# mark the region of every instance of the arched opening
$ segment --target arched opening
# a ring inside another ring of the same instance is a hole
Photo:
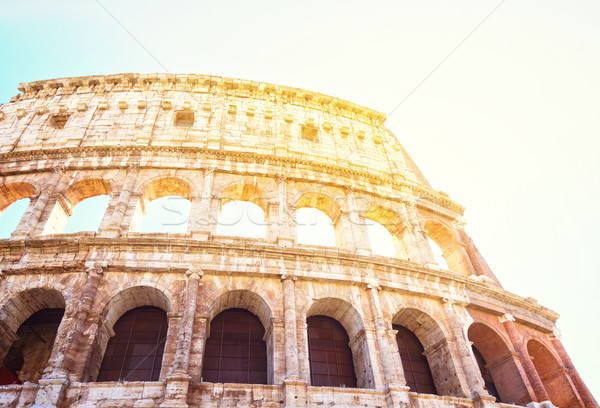
[[[330,361],[331,365],[323,365],[323,349],[329,353],[341,353],[341,346],[345,343],[349,347],[352,365],[348,364],[348,355],[340,356],[339,362],[344,363],[337,369],[344,368],[339,374],[340,378],[335,379],[335,372],[331,370],[332,376],[330,384],[334,384],[341,379],[349,382],[343,386],[350,387],[352,383],[354,387],[363,388],[375,388],[375,384],[367,341],[367,335],[364,329],[364,322],[357,310],[348,302],[342,299],[329,297],[317,300],[311,305],[306,314],[308,331],[306,341],[306,346],[308,350],[307,361],[308,367],[312,367],[310,348],[316,345],[315,349],[317,376],[323,376],[325,367],[333,370],[332,366],[337,363],[332,354],[324,361]],[[310,337],[311,333],[311,320],[312,316],[331,318],[332,320],[312,319],[321,323],[313,332],[316,343],[311,343]],[[351,380],[350,367],[354,373],[354,384]],[[329,338],[329,343],[319,341]],[[316,377],[321,380],[325,382],[325,377]],[[334,386],[340,386],[345,383],[341,382]],[[336,342],[331,342],[332,337]],[[347,336],[342,340],[343,335]]]
[[[436,221],[431,220],[425,223],[424,228],[436,261],[440,266],[454,272],[461,273],[465,275],[471,275],[472,267],[468,258],[458,239],[450,229],[441,223]]]
[[[216,231],[217,235],[236,236],[242,237],[263,239],[267,237],[268,231],[267,227],[268,209],[268,199],[265,193],[259,188],[250,184],[236,184],[228,187],[224,191],[220,201],[220,209]]]
[[[235,200],[228,202],[221,207],[216,230],[217,235],[229,236],[233,236],[262,239],[266,238],[267,233],[266,216],[262,208],[252,202]]]
[[[438,395],[427,359],[424,354],[424,349],[421,343],[415,334],[404,326],[398,325],[393,325],[393,329],[397,331],[396,339],[406,383],[412,392]]]
[[[511,403],[523,406],[531,402],[531,398],[517,366],[511,350],[501,336],[488,326],[482,323],[475,322],[469,328],[468,333],[468,337],[472,343],[475,359],[479,355],[481,358],[478,362],[480,366],[481,375],[487,390],[490,394],[496,397],[500,402],[507,403]]]
[[[202,373],[203,381],[211,382],[228,383],[267,384],[267,347],[264,339],[265,330],[257,316],[244,309],[228,309],[217,315],[210,323],[210,335],[206,341]]]
[[[404,242],[404,225],[399,215],[392,210],[376,205],[370,205],[365,211],[366,224],[373,254],[400,258],[405,259],[409,259],[409,253]]]
[[[67,189],[64,193],[60,195],[43,229],[42,235],[53,234],[58,234],[66,232],[77,232],[87,230],[97,231],[108,205],[109,196],[112,190],[110,183],[102,179],[87,179],[76,182]],[[66,230],[67,223],[69,223],[69,231]],[[71,220],[72,216],[76,216],[75,220]],[[93,200],[86,200],[93,197]],[[83,206],[79,206],[80,202]]]
[[[311,386],[349,387],[354,388],[357,384],[353,363],[352,352],[349,346],[349,338],[345,330],[341,324],[334,319],[326,316],[312,316],[307,319],[308,341],[309,358],[310,366]]]
[[[160,373],[169,324],[167,313],[171,311],[171,304],[165,293],[155,287],[145,286],[136,286],[125,289],[113,296],[106,304],[101,314],[105,323],[100,325],[94,339],[83,374],[84,381],[117,381],[121,379],[128,381],[155,381],[160,378]]]
[[[322,211],[312,207],[304,207],[296,210],[297,238],[298,244],[328,246],[335,246],[335,232],[333,223],[329,216]]]
[[[97,381],[158,381],[161,367],[168,325],[166,313],[160,308],[144,306],[130,310],[120,317],[113,327],[114,335],[109,341],[105,351],[101,366],[98,374]]]
[[[30,197],[35,194],[35,190],[31,184],[20,182],[6,184],[0,187],[0,239],[5,238],[9,238],[12,233],[16,229],[30,202]]]
[[[178,178],[172,177],[168,177],[152,181],[144,187],[143,191],[135,211],[132,223],[129,231],[147,233],[186,233],[191,207],[191,188],[188,183]]]
[[[30,198],[23,198],[16,201],[11,204],[1,213],[0,218],[0,239],[9,238],[13,232],[14,232],[23,216],[25,213],[30,202]]]
[[[42,376],[43,372],[48,366],[55,340],[65,309],[65,303],[61,294],[54,290],[36,288],[23,292],[7,302],[0,312],[0,331],[2,335],[0,339],[0,385],[27,382],[37,382]]]
[[[540,378],[549,396],[551,401],[555,406],[563,408],[582,407],[582,403],[580,402],[566,371],[559,361],[549,350],[546,346],[539,341],[533,339],[528,341],[527,345],[527,349]]]
[[[427,236],[427,240],[433,254],[434,260],[438,265],[440,267],[447,270],[451,270],[450,269],[447,263],[442,250],[439,246],[435,241],[428,237]]]
[[[87,231],[98,231],[104,214],[105,213],[109,203],[110,197],[109,195],[99,195],[85,199],[80,202],[73,208],[72,215],[68,218],[64,228],[64,233],[73,233]]]
[[[464,392],[459,381],[456,368],[446,335],[436,321],[429,315],[419,310],[412,308],[407,308],[399,311],[392,320],[393,328],[404,327],[397,332],[402,338],[402,342],[397,341],[402,366],[407,382],[411,388],[422,390],[417,392],[427,392],[445,396],[465,397]],[[428,383],[425,367],[429,368],[433,382],[433,386]],[[409,347],[402,357],[403,342]],[[423,347],[423,351],[419,349],[419,344]],[[405,362],[407,355],[409,361]],[[413,384],[408,383],[412,379]]]
[[[345,239],[341,222],[341,211],[339,205],[330,196],[320,193],[310,192],[302,195],[296,203],[296,215],[298,244],[333,246],[343,247]]]

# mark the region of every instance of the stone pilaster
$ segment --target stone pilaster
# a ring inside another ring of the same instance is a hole
[[[298,351],[296,333],[296,323],[295,284],[296,277],[283,275],[282,278],[283,305],[284,313],[285,347],[285,359],[286,374],[284,378],[295,381],[299,380],[298,359]]]
[[[347,212],[342,209],[340,216],[341,228],[338,228],[339,232],[344,235],[344,240],[336,236],[336,240],[341,243],[347,249],[355,252],[361,255],[371,255],[371,246],[364,216],[360,211],[356,202],[356,194],[352,188],[346,188],[345,193]],[[335,234],[338,235],[338,230]]]
[[[404,373],[397,370],[394,364],[396,360],[392,353],[392,348],[390,345],[390,338],[386,330],[382,315],[378,292],[381,288],[371,284],[366,287],[369,295],[371,310],[375,323],[375,328],[380,360],[382,366],[384,378],[384,385],[386,393],[388,408],[397,408],[406,406],[408,403],[408,388],[404,377]]]
[[[214,210],[212,203],[213,200],[212,195],[215,173],[215,168],[211,167],[203,168],[203,182],[201,195],[198,200],[193,200],[188,225],[188,232],[191,232],[194,239],[207,240],[211,235],[215,235],[217,223],[218,213],[212,211]]]
[[[104,236],[109,236],[114,237],[119,236],[128,229],[128,226],[122,224],[128,207],[131,203],[131,196],[139,176],[140,168],[136,165],[131,165],[128,170],[123,184],[112,213],[111,214],[108,210],[100,227],[100,233]]]
[[[286,247],[291,247],[297,242],[297,233],[295,215],[296,208],[288,204],[287,193],[287,189],[288,177],[278,173],[275,178],[277,183],[277,218],[270,219],[269,232],[272,236],[272,240],[281,246]]]
[[[11,236],[14,239],[23,239],[27,237],[37,236],[42,232],[45,222],[49,216],[55,200],[51,200],[51,196],[56,198],[56,193],[64,183],[63,177],[65,172],[63,166],[58,166],[53,169],[52,174],[42,190],[33,203],[31,203],[26,213],[22,218],[21,221]]]
[[[492,403],[494,400],[485,389],[478,365],[473,354],[460,323],[461,319],[455,308],[455,302],[449,298],[443,298],[442,303],[450,331],[454,341],[450,342],[455,351],[460,363],[456,369],[463,372],[459,374],[459,380],[464,393],[474,400],[483,398],[487,401],[490,398]]]
[[[194,324],[197,305],[197,301],[202,273],[197,271],[189,271],[188,274],[187,287],[182,319],[180,324],[174,361],[170,372],[166,379],[165,401],[159,406],[163,408],[187,408],[187,397],[189,385],[191,378],[188,372],[191,344],[194,331]]]
[[[433,253],[425,235],[420,226],[419,217],[416,206],[416,201],[408,199],[403,202],[402,207],[404,211],[407,223],[407,227],[405,233],[405,239],[410,242],[409,251],[411,251],[410,260],[423,265],[430,263],[435,263],[435,259]]]

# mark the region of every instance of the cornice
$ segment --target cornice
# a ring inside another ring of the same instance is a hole
[[[246,268],[239,272],[235,272],[235,263],[229,265],[227,275],[260,276],[271,275],[279,280],[281,273],[280,262],[288,262],[293,265],[310,264],[330,264],[343,265],[356,270],[369,271],[373,276],[365,274],[352,274],[350,279],[342,279],[329,272],[315,272],[316,277],[300,273],[295,274],[299,280],[312,280],[318,278],[319,282],[326,281],[368,285],[376,275],[381,289],[393,292],[399,291],[396,279],[386,280],[386,274],[399,274],[423,283],[435,282],[435,288],[441,284],[464,293],[469,300],[476,294],[494,300],[484,308],[491,314],[501,315],[510,311],[522,323],[542,328],[539,322],[526,318],[528,314],[553,323],[560,317],[556,312],[498,287],[480,282],[451,272],[428,268],[410,261],[383,257],[359,255],[338,249],[302,248],[284,248],[264,242],[248,242],[243,239],[229,239],[226,245],[217,241],[197,241],[180,234],[176,238],[165,234],[163,238],[154,234],[150,237],[137,237],[107,238],[70,234],[66,236],[59,236],[22,240],[0,240],[0,252],[6,252],[1,268],[5,277],[15,274],[81,272],[85,271],[85,260],[47,262],[42,259],[37,263],[20,264],[21,256],[32,251],[52,255],[53,251],[80,253],[91,253],[90,248],[108,247],[120,253],[164,250],[168,252],[192,254],[200,252],[224,255],[224,251],[231,254],[242,253],[244,258],[271,260],[277,265],[272,272],[265,272],[263,265],[254,272]],[[151,268],[142,261],[106,261],[103,271],[149,272],[147,271],[185,273],[189,268],[189,256],[187,261],[170,260],[162,266],[153,261]],[[204,275],[223,275],[223,270],[202,264]],[[421,296],[438,297],[442,299],[446,294],[434,294],[422,293]]]
[[[220,96],[259,99],[306,107],[328,112],[333,112],[354,119],[360,118],[364,122],[380,125],[386,120],[386,115],[382,113],[342,99],[319,93],[288,86],[215,76],[191,74],[167,74],[163,73],[149,74],[127,73],[114,75],[75,77],[43,80],[19,84],[18,89],[22,92],[11,99],[11,103],[26,99],[43,98],[55,95],[62,95],[91,93],[99,95],[105,95],[112,92],[149,91],[171,91],[193,93],[208,93]]]
[[[115,156],[131,156],[133,161],[143,156],[157,156],[161,154],[172,154],[182,157],[197,160],[203,158],[222,160],[226,159],[235,161],[261,164],[270,163],[281,167],[303,165],[315,172],[365,180],[368,184],[377,186],[388,185],[393,189],[402,193],[408,191],[415,197],[419,198],[419,204],[423,205],[423,199],[430,203],[430,208],[441,207],[457,213],[461,217],[464,213],[465,207],[453,201],[446,196],[432,189],[410,181],[400,175],[378,174],[366,170],[308,160],[247,152],[220,150],[189,146],[131,146],[93,146],[51,149],[41,149],[0,153],[0,166],[5,167],[1,170],[3,175],[16,174],[21,174],[21,170],[13,169],[4,165],[21,161],[51,160],[49,161],[65,163],[65,157],[84,158]],[[28,171],[33,172],[44,171],[44,168],[35,168]],[[153,168],[151,164],[139,166]],[[81,171],[81,166],[76,168]]]

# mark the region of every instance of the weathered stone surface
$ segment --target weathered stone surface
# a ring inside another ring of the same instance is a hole
[[[13,344],[27,351],[21,377],[25,384],[0,386],[1,407],[210,407],[369,407],[472,408],[498,406],[486,391],[471,345],[482,354],[503,402],[534,406],[597,407],[555,334],[556,312],[504,290],[463,228],[463,207],[431,187],[393,135],[383,127],[385,115],[343,100],[295,88],[209,76],[158,74],[126,74],[33,82],[19,86],[23,93],[0,109],[0,211],[22,197],[32,200],[10,239],[0,240],[0,362]],[[202,377],[203,356],[212,318],[230,308],[243,308],[256,315],[264,327],[267,352],[267,385],[206,383]],[[139,306],[154,306],[166,311],[169,322],[159,382],[95,382],[115,323],[124,313]],[[323,314],[339,321],[349,336],[358,388],[312,387],[306,318]],[[423,346],[439,396],[409,392],[392,325],[402,325],[414,333]],[[251,201],[264,211],[267,230],[264,240],[215,235],[220,207],[233,200]],[[192,201],[186,233],[140,233],[140,222],[150,201],[171,194]],[[330,217],[334,227],[336,247],[298,245],[295,211],[304,207],[315,207]],[[79,201],[98,195],[109,195],[108,208],[97,232],[62,233],[68,218]],[[40,329],[37,343],[21,328],[31,315],[48,308],[65,309],[59,328]],[[373,256],[365,220],[380,222],[391,233],[397,257]],[[437,266],[427,236],[441,247],[450,270]]]

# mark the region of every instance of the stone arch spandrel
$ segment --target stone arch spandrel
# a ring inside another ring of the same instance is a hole
[[[165,176],[156,177],[150,180],[146,180],[142,189],[142,197],[147,203],[159,198],[166,196],[179,196],[191,200],[193,193],[193,188],[189,181],[180,176]]]
[[[500,398],[501,402],[522,405],[528,404],[531,400],[527,382],[524,380],[525,374],[518,363],[518,357],[510,345],[510,341],[505,334],[491,325],[477,320],[476,320],[468,327],[468,339],[472,344],[482,355],[491,376]]]
[[[90,178],[76,181],[67,188],[62,194],[64,198],[70,206],[71,209],[80,202],[88,198],[100,195],[110,195],[113,189],[111,184],[108,180],[101,178]]]
[[[551,401],[555,406],[569,408],[576,408],[583,407],[584,405],[567,371],[561,362],[560,357],[556,354],[551,346],[547,345],[544,340],[536,336],[527,336],[525,340],[526,348],[529,355],[528,357],[532,359],[535,368],[549,396]]]

